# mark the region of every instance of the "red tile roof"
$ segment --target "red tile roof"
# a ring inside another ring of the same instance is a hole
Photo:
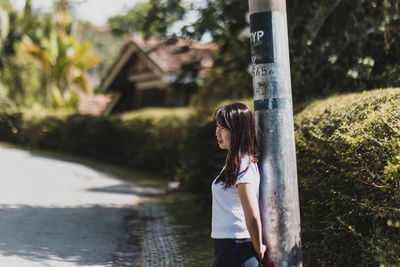
[[[138,36],[133,36],[130,41],[136,44],[155,64],[159,66],[164,73],[179,72],[184,65],[191,64],[198,62],[200,63],[200,70],[205,69],[209,69],[212,65],[212,53],[217,49],[217,45],[214,43],[206,43],[192,42],[184,40],[177,40],[176,43],[170,43],[152,38],[145,40]],[[206,72],[200,72],[204,75]]]

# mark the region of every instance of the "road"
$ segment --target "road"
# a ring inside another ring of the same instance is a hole
[[[124,218],[133,212],[132,206],[140,201],[141,195],[145,189],[117,179],[111,175],[77,163],[65,161],[17,149],[0,148],[0,267],[11,267],[38,266],[42,267],[97,266],[112,266],[113,258],[124,235]]]

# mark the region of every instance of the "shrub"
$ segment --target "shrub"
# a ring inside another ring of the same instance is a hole
[[[0,113],[0,137],[2,141],[11,142],[17,142],[17,138],[18,130],[19,129],[22,122],[22,113],[16,112],[4,112],[4,111]]]
[[[59,114],[47,112],[33,113],[28,111],[20,112],[8,112],[0,113],[0,140],[19,144],[31,148],[44,149],[82,156],[137,169],[144,169],[160,173],[166,176],[166,179],[172,179],[175,168],[179,161],[184,126],[187,118],[185,114],[180,116],[181,111],[168,111],[168,115],[162,115],[158,110],[156,116],[151,116],[151,111],[147,110],[147,115],[143,117],[131,115],[127,116],[95,117],[88,115],[68,113]]]
[[[299,185],[302,220],[302,238],[306,265],[313,266],[376,266],[380,264],[387,266],[398,266],[400,262],[400,237],[399,232],[400,208],[400,164],[400,90],[391,89],[387,90],[377,90],[366,93],[345,95],[314,102],[295,118]]]
[[[189,125],[187,129],[185,141],[182,147],[182,155],[179,167],[177,170],[177,178],[181,180],[185,189],[191,191],[200,196],[203,201],[203,204],[209,205],[209,201],[211,198],[210,188],[213,178],[217,176],[225,162],[225,155],[219,148],[216,141],[215,132],[215,123],[209,119],[200,122],[196,122]]]
[[[131,167],[145,169],[160,172],[168,177],[172,178],[175,168],[179,161],[180,155],[180,149],[184,134],[185,120],[174,116],[166,116],[161,119],[133,119],[124,121],[123,128],[126,129],[125,133],[126,137],[124,147],[126,155]]]

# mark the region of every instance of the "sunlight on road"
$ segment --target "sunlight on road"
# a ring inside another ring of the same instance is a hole
[[[20,150],[0,148],[0,266],[63,266],[109,266],[123,229],[124,217],[132,212],[132,205],[139,201],[140,190],[110,175],[76,163],[63,161]]]

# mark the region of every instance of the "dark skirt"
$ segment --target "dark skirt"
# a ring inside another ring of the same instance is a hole
[[[259,263],[257,258],[257,254],[252,244],[251,239],[214,239],[214,260],[213,267],[258,267]]]

